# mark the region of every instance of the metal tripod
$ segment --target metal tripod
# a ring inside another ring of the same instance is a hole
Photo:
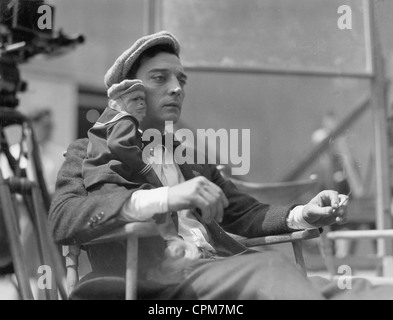
[[[8,240],[19,291],[21,299],[34,299],[28,275],[23,246],[20,239],[20,232],[18,222],[18,205],[20,205],[17,195],[23,200],[23,204],[27,209],[37,239],[40,264],[51,271],[45,275],[44,292],[44,299],[51,300],[56,300],[60,297],[66,299],[66,294],[62,272],[64,266],[59,252],[47,229],[47,219],[50,203],[50,199],[43,176],[38,146],[34,134],[30,121],[19,112],[11,108],[0,108],[0,154],[4,154],[13,172],[13,176],[5,179],[0,167],[0,219],[4,219],[4,223]],[[11,154],[4,130],[8,125],[17,125],[22,127],[22,135],[19,156],[15,157]],[[22,156],[27,158],[31,172],[20,166]]]

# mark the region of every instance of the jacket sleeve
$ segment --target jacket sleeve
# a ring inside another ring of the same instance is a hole
[[[56,242],[62,244],[74,244],[86,242],[91,240],[125,224],[124,219],[121,219],[119,214],[124,202],[128,200],[136,189],[128,190],[125,188],[113,193],[94,195],[96,194],[88,194],[83,184],[82,169],[82,163],[86,155],[88,139],[83,139],[72,142],[66,153],[64,162],[58,174],[56,185],[56,189],[49,212],[49,228]],[[145,184],[138,189],[151,189],[152,186]]]
[[[226,231],[248,237],[256,237],[286,233],[296,231],[287,226],[287,217],[290,211],[295,206],[274,206],[262,203],[252,197],[240,192],[232,182],[224,179],[214,165],[209,165],[210,169],[211,180],[222,189],[229,201],[229,206],[225,209],[223,221],[221,225]]]

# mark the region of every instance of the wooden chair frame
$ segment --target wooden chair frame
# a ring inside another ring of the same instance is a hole
[[[96,244],[122,240],[126,239],[127,243],[126,262],[126,300],[135,300],[137,297],[137,288],[136,284],[137,280],[138,242],[139,238],[155,236],[158,234],[155,224],[146,222],[132,222],[106,235],[100,237],[91,241],[86,244]],[[230,234],[234,238],[247,247],[255,247],[289,242],[292,244],[296,263],[305,276],[307,276],[307,272],[302,250],[302,241],[305,240],[319,237],[320,233],[318,229],[308,229],[286,234],[256,238],[250,239]],[[75,244],[70,246],[63,246],[63,254],[66,260],[67,276],[67,281],[68,295],[70,295],[79,282],[78,263],[78,259],[80,252],[80,247]]]

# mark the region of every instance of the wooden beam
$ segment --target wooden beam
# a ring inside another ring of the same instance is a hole
[[[359,230],[337,231],[331,231],[327,233],[327,237],[329,240],[344,239],[393,239],[393,230],[391,229],[389,230]]]
[[[158,0],[145,0],[144,3],[144,34],[146,35],[154,33],[160,30],[161,28],[161,0],[157,1]]]
[[[392,228],[392,219],[390,210],[391,196],[389,177],[390,179],[388,160],[388,145],[386,119],[387,119],[387,99],[386,95],[387,91],[384,64],[377,26],[375,16],[375,10],[376,2],[369,0],[369,7],[371,34],[371,42],[373,61],[374,76],[371,83],[371,100],[373,115],[375,150],[375,167],[376,185],[375,192],[376,214],[376,228],[380,230]],[[393,269],[392,259],[391,258],[393,254],[392,241],[387,241],[384,239],[377,239],[377,255],[383,259],[382,267],[379,271],[380,275],[385,275],[389,273],[389,269]]]
[[[367,99],[362,102],[356,107],[338,124],[336,128],[319,143],[315,146],[297,163],[295,167],[290,170],[282,177],[281,181],[290,181],[295,180],[303,174],[307,168],[309,168],[322,152],[329,148],[331,139],[335,139],[357,121],[360,117],[365,111],[369,107],[370,99]]]

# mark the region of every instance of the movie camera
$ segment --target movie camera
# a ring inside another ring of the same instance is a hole
[[[15,108],[18,104],[18,100],[16,97],[17,91],[24,92],[27,87],[27,83],[21,80],[18,65],[26,62],[31,58],[38,54],[42,54],[50,56],[57,56],[68,52],[84,41],[84,35],[69,36],[65,35],[62,30],[54,31],[55,7],[40,0],[11,0],[9,1],[0,1],[0,106],[4,107]]]

